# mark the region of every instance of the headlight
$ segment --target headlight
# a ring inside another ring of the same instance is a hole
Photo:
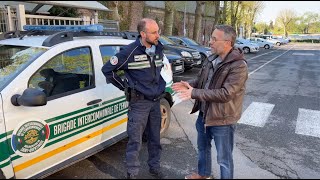
[[[210,51],[206,51],[207,55],[211,55],[213,53]]]
[[[189,52],[183,51],[182,50],[181,55],[184,57],[192,57],[192,56]]]

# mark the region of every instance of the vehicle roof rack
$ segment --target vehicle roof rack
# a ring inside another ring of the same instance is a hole
[[[12,38],[18,38],[22,39],[26,36],[46,35],[50,36],[44,41],[42,45],[45,46],[50,47],[54,45],[62,42],[71,41],[76,37],[93,36],[112,36],[121,37],[124,39],[128,39],[133,40],[137,38],[139,34],[136,32],[125,31],[121,32],[107,32],[103,31],[102,25],[25,25],[24,28],[27,31],[12,31],[4,33],[0,39],[0,40]]]
[[[73,39],[73,34],[70,32],[56,32],[55,34],[51,35],[47,38],[45,40],[42,45],[43,46],[51,47],[52,46],[56,44],[62,43],[63,42],[72,41]]]

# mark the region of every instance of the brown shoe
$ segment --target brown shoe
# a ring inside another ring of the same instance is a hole
[[[184,179],[212,179],[212,177],[210,176],[201,176],[197,173],[193,173],[184,177],[186,178]]]

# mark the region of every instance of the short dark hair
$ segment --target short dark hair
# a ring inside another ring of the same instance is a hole
[[[235,29],[232,26],[228,25],[217,25],[216,24],[215,29],[217,29],[224,32],[224,36],[226,36],[223,38],[228,38],[226,39],[231,41],[231,46],[233,47],[235,43],[236,37],[237,36],[236,33]]]
[[[145,31],[146,21],[143,19],[139,21],[137,26],[137,30],[140,35],[141,30],[142,31]]]

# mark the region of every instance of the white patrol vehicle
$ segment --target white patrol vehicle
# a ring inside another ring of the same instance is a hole
[[[103,64],[107,61],[124,46],[134,41],[117,36],[123,36],[128,38],[126,33],[120,32],[111,37],[109,32],[102,32],[99,25],[93,26],[42,26],[30,28],[26,31],[6,33],[0,42],[0,178],[42,178],[91,155],[127,137],[126,131],[128,103],[125,99],[124,93],[111,84],[107,84],[104,76],[101,71]],[[161,133],[163,134],[170,124],[170,107],[174,102],[171,82],[167,82],[167,94],[161,101],[162,123]],[[51,33],[57,28],[63,31]],[[78,32],[68,32],[68,28]],[[47,27],[52,31],[45,31]],[[97,32],[85,32],[87,31],[99,31]]]

